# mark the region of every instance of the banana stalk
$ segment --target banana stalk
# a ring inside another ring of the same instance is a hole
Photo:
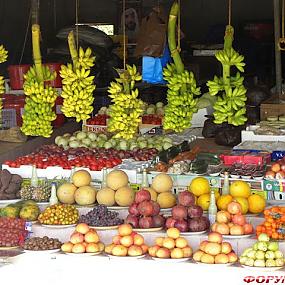
[[[110,107],[110,118],[108,122],[108,131],[114,133],[114,138],[123,138],[127,140],[133,138],[137,134],[138,128],[143,112],[143,103],[138,97],[139,93],[137,88],[135,88],[135,81],[141,81],[142,77],[137,71],[136,65],[131,66],[127,65],[127,70],[120,74],[119,78],[116,79],[116,82],[111,82],[109,88],[108,87],[109,96],[112,100],[113,103]]]
[[[175,1],[172,6],[170,12],[168,26],[168,43],[174,63],[175,64],[168,64],[163,72],[164,78],[168,83],[167,99],[168,103],[165,109],[165,113],[164,117],[163,126],[164,130],[172,130],[176,132],[181,132],[190,127],[193,114],[198,111],[197,104],[197,99],[194,98],[200,94],[200,88],[197,88],[195,78],[193,73],[185,70],[184,65],[180,56],[176,41],[176,28],[177,18],[179,14],[179,5],[177,1]]]
[[[56,89],[46,84],[46,81],[53,81],[56,77],[56,72],[51,73],[48,67],[42,65],[40,47],[40,26],[36,24],[32,26],[32,36],[33,52],[34,64],[24,76],[25,81],[23,86],[25,95],[26,95],[23,119],[23,124],[21,129],[25,135],[35,136],[50,137],[53,131],[52,125],[51,123],[56,119],[56,115],[53,109],[58,94]]]
[[[7,61],[8,53],[5,49],[3,45],[1,45],[0,48],[0,63],[5,63],[3,62]],[[5,84],[4,77],[2,76],[0,76],[0,95],[4,94],[5,92]],[[2,126],[2,112],[3,106],[2,97],[0,97],[0,129]]]
[[[247,120],[245,115],[246,111],[245,104],[246,106],[246,90],[243,84],[244,76],[243,78],[238,71],[235,76],[231,76],[231,67],[235,66],[240,72],[244,72],[245,63],[243,61],[244,57],[234,50],[232,46],[234,33],[234,28],[228,24],[225,31],[224,44],[224,49],[216,53],[217,60],[221,62],[223,69],[223,76],[219,77],[215,76],[213,80],[206,82],[209,89],[209,93],[213,96],[218,95],[218,98],[214,106],[214,121],[217,125],[226,122],[235,126],[243,125]]]
[[[91,69],[94,65],[95,58],[92,54],[92,50],[88,47],[85,52],[80,46],[79,53],[77,52],[75,42],[73,31],[71,31],[68,36],[68,40],[69,48],[72,60],[72,64],[63,65],[61,66],[60,75],[62,78],[62,84],[63,84],[61,97],[64,98],[63,102],[63,106],[61,110],[66,117],[75,117],[77,122],[83,121],[88,119],[93,110],[93,104],[94,100],[93,93],[96,87],[93,82],[94,80],[94,76],[90,76]]]

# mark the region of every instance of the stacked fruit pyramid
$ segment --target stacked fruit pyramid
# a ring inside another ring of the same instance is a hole
[[[223,242],[223,238],[221,234],[214,232],[213,232],[208,235],[208,240],[203,240],[200,244],[199,250],[194,253],[193,257],[194,261],[203,263],[212,264],[222,264],[233,263],[237,261],[238,259],[237,255],[235,253],[232,248],[231,244],[228,242]]]
[[[241,213],[241,207],[239,203],[235,202],[232,202],[228,204],[227,211],[222,210],[217,213],[216,218],[216,222],[211,226],[212,231],[217,232],[223,235],[243,235],[252,234],[253,232],[253,226],[249,223],[247,222],[246,217],[242,214]]]
[[[247,120],[246,115],[246,109],[245,107],[247,98],[246,95],[246,90],[243,84],[244,76],[243,78],[238,71],[235,76],[231,76],[231,67],[235,66],[240,72],[244,72],[245,63],[243,61],[244,57],[234,50],[232,46],[234,32],[234,28],[229,25],[226,28],[224,40],[224,49],[216,53],[217,60],[220,61],[223,67],[223,76],[219,78],[220,77],[215,76],[213,81],[208,81],[209,92],[212,96],[216,95],[220,92],[223,92],[218,98],[214,106],[214,123],[219,124],[226,122],[235,126],[243,125]]]
[[[116,79],[116,82],[111,82],[108,92],[110,93],[109,97],[111,98],[113,103],[110,107],[108,126],[108,131],[115,133],[114,138],[123,138],[128,140],[133,138],[137,134],[138,130],[139,123],[141,122],[141,117],[143,113],[143,101],[138,98],[139,92],[137,88],[135,90],[135,84],[137,81],[141,81],[142,78],[140,74],[139,74],[135,65],[131,66],[127,65],[127,69]]]
[[[285,238],[285,207],[280,207],[276,206],[264,210],[264,218],[265,218],[264,222],[256,227],[256,233],[258,237],[261,233],[266,233],[271,239],[278,240],[284,240]]]
[[[147,253],[148,249],[148,247],[144,242],[144,237],[141,235],[133,231],[132,226],[129,224],[123,224],[118,227],[118,235],[114,236],[112,244],[106,246],[105,249],[105,253],[115,256],[119,256],[123,257],[128,256],[136,257],[143,256]]]
[[[240,257],[240,263],[243,265],[255,267],[280,267],[284,266],[284,257],[283,253],[279,249],[279,244],[276,242],[269,242],[270,239],[268,235],[263,233],[258,236],[258,241],[252,246],[243,251],[242,255]]]
[[[170,258],[177,259],[185,258],[189,258],[191,257],[193,252],[191,246],[189,246],[188,242],[184,237],[180,237],[180,232],[178,229],[174,228],[169,228],[167,231],[167,237],[160,237],[156,238],[155,242],[156,244],[148,249],[149,256],[166,259]]]
[[[87,224],[83,223],[81,223],[76,226],[75,231],[71,234],[70,239],[70,241],[66,242],[61,246],[61,250],[66,253],[78,253],[76,254],[85,253],[94,253],[94,254],[102,252],[104,249],[104,244],[101,242],[96,230],[90,228]]]
[[[142,189],[136,193],[134,203],[131,204],[128,210],[129,214],[124,222],[130,224],[135,228],[141,228],[145,229],[150,228],[160,228],[164,227],[165,223],[165,218],[160,214],[160,207],[158,203],[151,200],[151,195],[149,191]]]
[[[169,46],[174,63],[172,64],[168,64],[163,73],[165,79],[168,83],[167,99],[168,103],[165,109],[165,114],[163,122],[163,128],[166,130],[171,130],[177,132],[181,132],[190,127],[193,113],[198,112],[196,96],[200,95],[200,89],[196,85],[196,81],[193,72],[190,72],[184,69],[184,65],[180,56],[176,41],[176,25],[180,8],[178,3],[176,0],[171,7],[168,26],[168,40]]]
[[[24,76],[25,80],[23,88],[26,96],[23,118],[23,124],[21,129],[25,135],[50,137],[53,131],[51,122],[56,119],[56,115],[53,109],[58,94],[55,88],[48,85],[47,81],[53,81],[56,77],[56,73],[51,73],[48,67],[42,65],[40,49],[40,29],[39,25],[33,25],[32,28],[33,56],[35,65],[30,68],[28,72]]]

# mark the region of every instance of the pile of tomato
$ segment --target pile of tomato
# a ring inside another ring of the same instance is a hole
[[[87,125],[100,125],[105,126],[107,125],[107,121],[109,117],[108,115],[104,114],[97,114],[96,116],[87,120]]]
[[[257,236],[262,233],[266,233],[271,239],[278,240],[284,240],[285,238],[285,207],[273,207],[265,210],[264,209],[264,213],[265,221],[261,224],[256,227],[256,232]]]
[[[161,125],[162,123],[162,117],[158,115],[152,114],[148,115],[144,115],[142,118],[142,123],[144,124],[148,124]]]

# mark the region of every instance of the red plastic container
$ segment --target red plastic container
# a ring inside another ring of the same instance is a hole
[[[30,66],[31,65],[10,65],[9,67],[8,65],[8,70],[10,81],[10,85],[13,90],[19,90],[23,89],[24,78],[24,74],[29,70]]]
[[[10,80],[10,83],[11,89],[16,90],[22,90],[23,88],[24,79],[24,75],[29,69],[31,65],[12,65],[8,67],[8,71]],[[48,66],[49,67],[51,72],[57,71],[57,75],[56,79],[48,83],[52,86],[57,88],[61,88],[62,87],[62,83],[61,78],[59,73],[61,65],[61,63],[45,63],[44,66]]]

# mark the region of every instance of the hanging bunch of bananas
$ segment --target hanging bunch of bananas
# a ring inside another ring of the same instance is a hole
[[[8,52],[4,47],[2,44],[0,47],[0,63],[5,63],[3,62],[7,61],[8,56]],[[0,95],[4,94],[5,90],[5,84],[4,77],[2,76],[0,76]],[[0,98],[0,128],[2,125],[2,111],[3,105],[2,98]]]
[[[39,25],[33,25],[32,28],[33,54],[35,63],[24,76],[25,81],[23,87],[26,97],[23,117],[23,124],[21,129],[25,135],[35,136],[50,137],[53,131],[52,122],[56,119],[56,115],[53,109],[58,94],[56,89],[48,85],[48,82],[56,79],[56,72],[51,73],[49,68],[47,66],[43,66],[41,61],[40,46],[39,42],[40,34],[40,29]]]
[[[69,45],[71,56],[72,56],[73,64],[62,65],[61,67],[60,74],[62,78],[62,84],[63,84],[61,97],[64,97],[63,106],[61,110],[66,117],[75,117],[77,122],[88,119],[93,110],[93,104],[94,100],[93,93],[96,87],[94,84],[94,76],[90,76],[91,69],[94,65],[95,57],[91,56],[92,50],[88,47],[85,52],[80,46],[78,57],[77,51],[75,47],[73,31],[68,36],[69,40]]]
[[[233,27],[228,25],[226,28],[225,37],[224,49],[216,53],[217,60],[220,61],[223,67],[223,77],[219,77],[215,76],[213,80],[207,82],[207,87],[208,85],[210,95],[214,96],[219,93],[218,98],[214,106],[214,123],[219,124],[226,122],[235,126],[243,125],[247,120],[246,115],[246,109],[245,107],[247,98],[246,93],[247,91],[243,84],[244,78],[240,73],[245,71],[244,70],[245,63],[243,61],[245,58],[232,48],[233,35],[234,31]],[[233,65],[240,71],[235,76],[231,76],[230,72]]]
[[[113,103],[110,107],[110,118],[108,122],[108,131],[115,133],[114,138],[123,138],[128,140],[132,138],[136,135],[143,111],[143,101],[137,98],[139,94],[138,89],[135,89],[135,81],[141,81],[142,77],[137,71],[136,65],[131,66],[127,65],[127,70],[120,74],[120,77],[116,79],[116,82],[112,82],[108,88],[109,96],[112,100]]]
[[[167,94],[168,105],[166,106],[165,111],[164,119],[163,123],[164,129],[169,130],[173,130],[177,132],[181,132],[190,127],[193,114],[198,111],[197,105],[197,101],[194,97],[200,94],[200,88],[197,88],[195,78],[193,72],[185,70],[180,74],[177,73],[177,70],[174,64],[168,64],[163,72],[164,78],[168,83],[167,86],[168,87]]]

